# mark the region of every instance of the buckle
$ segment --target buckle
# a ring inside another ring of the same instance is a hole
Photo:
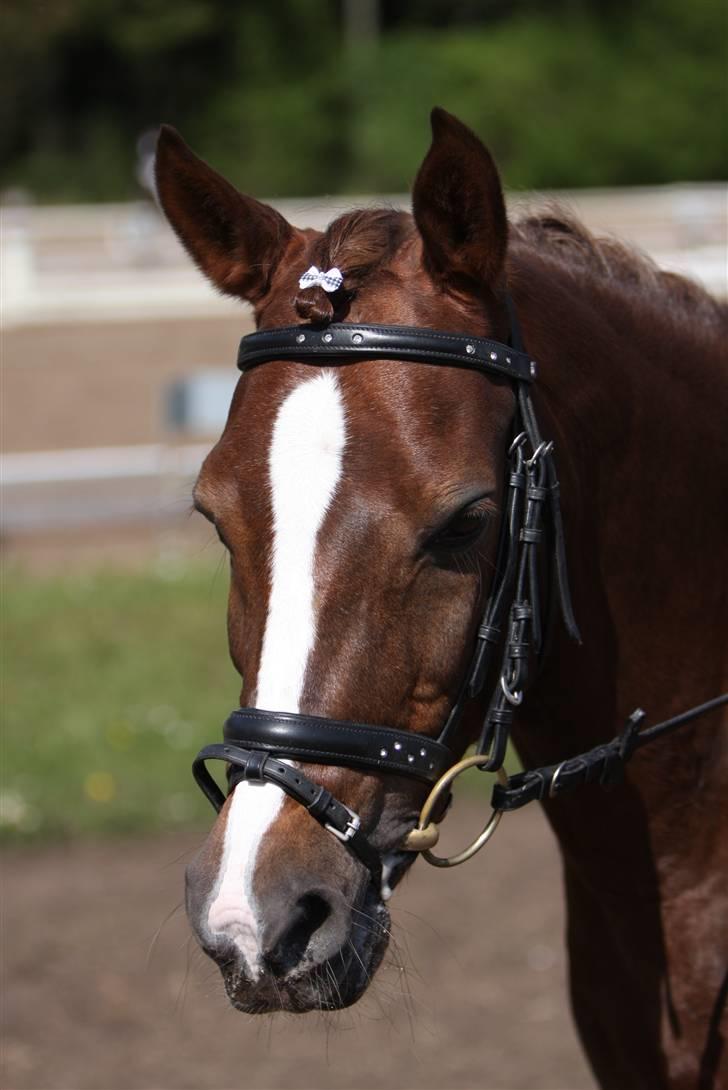
[[[343,804],[340,804],[349,816],[349,819],[344,830],[338,829],[330,823],[324,822],[324,828],[328,831],[343,843],[350,841],[359,830],[361,825],[361,820],[358,814],[351,810]]]

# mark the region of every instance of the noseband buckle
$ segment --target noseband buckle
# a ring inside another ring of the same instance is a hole
[[[343,830],[336,827],[329,823],[324,823],[324,828],[328,831],[340,841],[346,843],[354,838],[361,826],[361,820],[358,814],[353,811],[342,803],[339,805],[347,812],[349,819]]]

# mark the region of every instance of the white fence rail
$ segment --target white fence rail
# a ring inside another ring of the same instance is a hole
[[[193,266],[153,205],[141,203],[89,207],[7,208],[1,209],[2,247],[0,286],[4,330],[71,323],[240,314],[239,304],[216,294]],[[189,481],[195,475],[209,445],[171,443],[7,454],[0,470],[0,493],[5,533],[124,519],[153,519],[177,514],[189,505]],[[728,296],[728,185],[708,184],[636,189],[510,195],[512,212],[558,202],[577,215],[596,233],[614,234],[644,249],[662,266],[698,279],[716,294]],[[385,203],[406,208],[408,197],[273,202],[289,220],[302,226],[321,227],[347,208]],[[212,432],[208,403],[219,402],[207,381],[199,386],[199,405],[185,408],[191,421],[199,417]]]
[[[90,207],[7,207],[2,210],[2,304],[4,328],[40,323],[152,318],[180,313],[199,315],[233,313],[238,304],[217,295],[191,263],[153,204],[141,202]],[[556,202],[575,212],[593,230],[620,236],[640,246],[668,268],[694,276],[719,295],[728,293],[725,250],[728,227],[728,187],[721,184],[692,184],[650,188],[511,194],[508,201],[513,211]],[[342,211],[355,207],[385,203],[395,207],[408,207],[409,198],[401,196],[278,201],[273,203],[294,223],[321,228]]]
[[[4,488],[21,486],[67,482],[157,477],[168,475],[185,477],[196,473],[203,459],[210,448],[210,444],[187,444],[183,445],[147,444],[112,447],[86,448],[5,454],[0,462],[0,482]]]
[[[0,464],[0,490],[3,534],[9,535],[105,523],[170,520],[190,509],[190,487],[211,444],[154,444],[6,454]]]

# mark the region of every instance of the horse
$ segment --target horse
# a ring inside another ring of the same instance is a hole
[[[726,305],[616,241],[596,237],[558,209],[508,222],[497,165],[480,139],[459,120],[437,107],[431,115],[432,142],[412,185],[412,214],[380,207],[344,213],[323,232],[291,226],[275,209],[237,191],[166,126],[159,133],[155,178],[160,205],[189,254],[217,289],[253,305],[262,362],[243,369],[222,435],[205,460],[194,488],[194,505],[213,525],[230,557],[229,649],[243,682],[247,739],[261,735],[244,760],[228,745],[230,787],[213,828],[186,874],[187,913],[200,946],[219,965],[231,1004],[247,1013],[343,1008],[359,1000],[382,959],[388,938],[387,899],[418,855],[412,842],[428,778],[407,775],[401,740],[422,742],[407,758],[437,765],[443,723],[451,723],[448,749],[458,758],[478,737],[498,675],[465,700],[463,686],[489,592],[499,577],[511,486],[527,463],[534,505],[557,487],[543,467],[558,464],[561,498],[546,536],[553,544],[565,528],[570,596],[555,586],[544,549],[529,568],[544,599],[540,651],[516,641],[531,680],[517,693],[503,681],[499,706],[525,767],[551,766],[543,807],[560,845],[566,901],[570,991],[576,1025],[597,1080],[606,1088],[718,1087],[723,1042],[721,1023],[728,987],[728,738],[719,707],[636,753],[613,784],[559,792],[565,757],[603,747],[636,704],[665,717],[720,691],[726,675],[726,469]],[[492,359],[531,359],[531,375],[467,366],[466,354],[495,345]],[[549,442],[513,434],[522,388],[529,382],[534,415]],[[364,747],[399,738],[400,764],[366,762]],[[355,341],[385,329],[381,349],[355,354]],[[430,338],[410,359],[403,347],[422,331]],[[320,338],[321,353],[296,356],[308,337]],[[443,365],[436,350],[441,342],[452,355]],[[421,847],[434,844],[420,822]],[[485,634],[501,649],[508,636]]]

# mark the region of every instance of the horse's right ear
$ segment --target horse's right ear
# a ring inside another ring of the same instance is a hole
[[[225,293],[255,302],[265,295],[272,272],[280,260],[295,229],[274,209],[240,193],[227,181],[193,153],[174,128],[162,125],[158,138],[155,171],[158,200],[171,225],[196,264],[218,289]]]
[[[498,172],[491,155],[479,139],[467,126],[441,108],[435,108],[431,115],[433,140],[413,186],[413,214],[423,242],[426,265],[431,273],[444,284],[462,278],[479,288],[496,287],[502,277],[507,245],[508,230],[504,200]]]

